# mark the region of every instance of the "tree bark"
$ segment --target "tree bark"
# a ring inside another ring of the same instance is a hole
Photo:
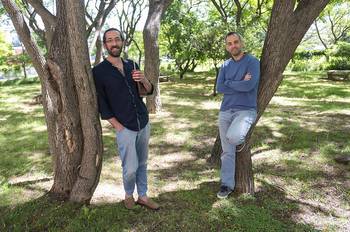
[[[23,61],[21,65],[22,67],[24,78],[25,79],[27,79],[26,65],[25,61],[24,63]]]
[[[96,53],[95,57],[94,66],[98,65],[102,60],[103,58],[103,43],[101,37],[101,36],[100,34],[97,38],[96,43]]]
[[[81,163],[79,164],[77,180],[74,184],[70,197],[70,201],[81,202],[89,202],[99,181],[102,165],[103,146],[102,143],[102,132],[97,105],[97,97],[94,85],[89,57],[88,46],[85,33],[85,28],[84,1],[75,1],[65,0],[66,19],[69,44],[72,60],[71,66],[73,67],[73,81],[79,102],[78,107],[80,115],[80,120],[83,140],[81,145],[83,149]]]
[[[159,34],[161,18],[165,11],[173,0],[149,0],[149,10],[147,19],[144,28],[143,33],[143,37],[145,52],[145,69],[144,67],[145,76],[151,81],[154,86],[154,91],[153,95],[147,97],[147,108],[150,113],[155,113],[161,111],[161,104],[159,84],[159,72],[160,60],[159,55],[158,34]]]
[[[213,88],[213,96],[216,96],[217,95],[217,91],[216,89],[217,85],[217,81],[219,73],[219,67],[217,67],[217,64],[214,64],[215,68],[215,72],[216,76],[215,75],[215,80]]]
[[[97,111],[96,95],[90,65],[85,30],[84,6],[82,1],[71,2],[67,0],[57,1],[57,16],[53,16],[55,20],[54,25],[54,34],[52,41],[47,41],[50,45],[46,61],[31,36],[20,10],[12,0],[1,0],[12,21],[19,36],[32,60],[34,66],[40,78],[41,82],[44,110],[48,132],[48,139],[50,151],[53,158],[54,182],[50,192],[50,196],[64,200],[86,203],[90,201],[99,179],[102,157],[102,132]]]
[[[300,43],[303,37],[313,22],[329,2],[329,0],[320,0],[316,1],[304,0],[300,0],[295,8],[296,1],[274,1],[268,29],[261,58],[261,75],[258,96],[258,116],[256,122],[251,128],[246,138],[246,145],[242,152],[237,153],[236,170],[236,184],[235,191],[238,193],[254,193],[254,183],[252,169],[251,154],[250,150],[251,136],[256,124],[266,108],[275,93],[283,78],[282,74],[285,68],[292,57],[297,47]],[[211,161],[219,160],[221,153],[215,153],[221,149],[216,149],[212,154]]]
[[[209,162],[216,165],[220,165],[221,156],[222,152],[221,140],[219,134],[219,130],[217,133],[216,139],[214,143],[214,145],[211,151],[211,155],[208,159],[208,163]]]

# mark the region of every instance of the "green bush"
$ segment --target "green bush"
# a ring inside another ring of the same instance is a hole
[[[309,68],[308,65],[308,61],[306,60],[295,60],[291,62],[290,66],[290,70],[293,71],[309,71],[308,68]]]
[[[329,60],[327,68],[329,70],[350,70],[350,43],[346,42],[339,42],[331,48],[327,53],[328,57],[329,55]]]
[[[349,58],[339,57],[330,57],[329,62],[327,68],[329,70],[350,70],[350,62]]]
[[[320,71],[325,69],[326,68],[325,66],[326,60],[325,56],[324,56],[314,55],[316,56],[312,56],[309,58],[304,58],[298,59],[294,58],[289,64],[287,68],[288,70],[300,72],[301,71],[305,72],[306,71]]]

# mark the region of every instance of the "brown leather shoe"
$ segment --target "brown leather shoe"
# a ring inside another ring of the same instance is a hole
[[[134,200],[133,196],[129,196],[131,197],[128,197],[124,199],[124,205],[127,209],[131,209],[133,208],[135,204],[135,200]]]
[[[160,208],[159,204],[158,204],[149,198],[148,197],[147,201],[141,200],[139,197],[136,203],[142,206],[144,206],[150,209],[155,210],[159,210]]]

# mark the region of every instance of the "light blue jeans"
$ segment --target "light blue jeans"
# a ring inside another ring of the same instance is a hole
[[[138,196],[147,196],[147,169],[148,149],[150,134],[150,124],[148,123],[142,130],[138,131],[133,131],[125,128],[121,131],[116,133],[116,140],[118,147],[119,152],[122,163],[123,182],[125,193],[128,195],[133,195],[136,183],[137,188]]]
[[[236,150],[236,146],[244,143],[247,134],[251,126],[255,121],[258,113],[254,110],[249,110],[231,109],[226,111],[220,111],[219,116],[219,128],[221,143],[223,151],[221,158],[221,184],[226,186],[233,190],[235,186],[235,172]]]

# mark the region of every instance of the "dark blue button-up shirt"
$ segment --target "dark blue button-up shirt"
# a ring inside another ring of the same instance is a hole
[[[144,128],[147,124],[149,120],[147,109],[142,99],[139,95],[136,82],[132,79],[133,61],[129,60],[123,60],[123,63],[125,76],[122,75],[120,71],[107,60],[105,60],[92,69],[97,93],[99,110],[102,119],[109,119],[114,117],[125,127],[134,131],[138,131]],[[148,94],[153,94],[153,84],[152,87],[152,91]],[[139,69],[137,63],[135,68]]]

